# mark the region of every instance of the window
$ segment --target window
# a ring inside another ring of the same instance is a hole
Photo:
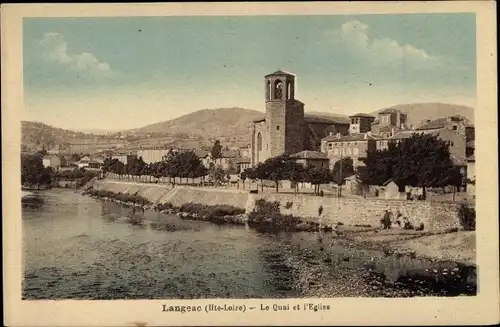
[[[283,83],[279,79],[274,82],[274,99],[282,99],[283,97]]]
[[[350,155],[351,153],[351,148],[346,148],[346,155]]]
[[[278,124],[276,127],[276,130],[279,130],[280,128],[280,126]]]
[[[458,127],[455,125],[453,126],[453,130],[457,130]]]
[[[261,151],[262,149],[262,134],[259,132],[257,135],[257,151]]]
[[[331,143],[328,144],[328,148],[330,151],[333,147],[333,144]]]

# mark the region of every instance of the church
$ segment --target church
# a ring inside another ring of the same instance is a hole
[[[253,121],[251,128],[251,142],[250,147],[251,165],[253,166],[270,158],[285,154],[292,155],[305,150],[314,151],[320,151],[322,139],[329,135],[336,134],[347,135],[349,131],[349,121],[345,121],[340,118],[318,115],[304,114],[304,103],[296,99],[296,76],[290,73],[279,70],[264,77],[266,111],[264,117]]]

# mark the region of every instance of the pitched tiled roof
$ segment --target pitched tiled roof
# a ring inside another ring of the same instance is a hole
[[[377,138],[372,135],[358,134],[350,134],[352,135],[340,136],[339,138],[335,135],[329,135],[322,140],[327,141],[339,142],[350,141],[356,141],[373,140],[377,140],[375,139]]]
[[[248,158],[243,157],[239,157],[234,160],[234,161],[236,164],[241,163],[239,164],[244,163],[249,163],[252,161]]]
[[[444,128],[447,121],[447,118],[438,118],[438,119],[425,123],[422,125],[416,128],[416,130],[436,129]]]
[[[376,117],[363,113],[357,113],[357,114],[349,116],[350,117],[361,117],[370,118],[374,118]]]
[[[315,151],[306,150],[291,155],[290,157],[292,158],[309,159],[328,159],[326,153]]]

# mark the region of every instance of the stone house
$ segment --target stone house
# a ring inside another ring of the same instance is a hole
[[[299,152],[290,156],[296,162],[302,165],[307,168],[329,169],[329,160],[327,154],[323,152],[315,151],[305,150],[300,152]]]
[[[61,160],[59,157],[59,156],[52,154],[48,155],[47,155],[42,158],[42,163],[45,168],[51,167],[54,171],[58,171],[60,169],[61,165]]]
[[[441,118],[434,120],[427,120],[420,124],[415,130],[421,131],[425,131],[447,129],[454,131],[457,133],[465,136],[467,142],[475,140],[475,128],[473,124],[466,118],[461,116],[451,116],[447,117]]]
[[[340,133],[328,136],[322,139],[321,151],[327,154],[329,159],[330,169],[333,169],[335,162],[344,158],[349,157],[353,159],[353,165],[355,169],[360,166],[365,166],[361,159],[365,158],[368,150],[375,149],[377,139],[368,132],[366,133],[342,136]]]
[[[377,135],[381,137],[389,137],[400,131],[409,129],[407,126],[407,114],[393,108],[390,108],[383,110],[378,113],[378,118],[374,120],[371,124],[371,130],[372,134]]]
[[[386,199],[396,199],[405,200],[406,196],[405,187],[401,187],[396,184],[392,179],[390,179],[384,183],[381,188],[380,188],[382,192],[383,193],[378,195],[381,196]]]

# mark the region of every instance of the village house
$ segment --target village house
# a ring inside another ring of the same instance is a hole
[[[129,161],[135,158],[137,158],[137,155],[131,154],[116,154],[111,156],[111,159],[116,159],[126,165]]]
[[[306,168],[313,168],[322,169],[324,168],[329,169],[329,160],[327,154],[323,152],[315,151],[305,150],[298,153],[291,155],[290,158],[294,159],[294,161],[302,165]]]
[[[249,168],[250,168],[251,162],[250,158],[240,157],[234,161],[234,163],[236,166],[236,170],[238,174],[244,171]]]
[[[365,158],[367,155],[367,151],[376,148],[376,143],[377,139],[368,132],[366,133],[342,136],[340,133],[323,138],[321,148],[322,152],[326,153],[329,159],[330,169],[333,169],[336,162],[344,158],[350,157],[353,161],[353,165],[355,169],[360,166],[365,166],[361,159]]]
[[[139,149],[137,152],[137,157],[143,158],[142,159],[145,163],[149,164],[158,162],[165,161],[170,151],[171,150],[164,147],[160,148]]]
[[[380,138],[385,138],[390,137],[403,130],[408,130],[409,128],[407,125],[407,114],[400,111],[401,110],[390,108],[380,111],[378,114],[378,118],[371,123],[371,131],[373,135],[376,135]]]
[[[77,162],[76,163],[77,167],[80,168],[84,168],[89,167],[90,163],[91,160],[89,156],[84,156]]]
[[[56,171],[57,171],[60,169],[61,165],[61,160],[59,157],[59,156],[52,154],[48,155],[47,155],[42,158],[42,163],[45,168],[47,168],[49,167]]]
[[[381,193],[380,192],[379,197],[382,197],[386,199],[391,199],[406,200],[406,195],[405,188],[406,187],[397,185],[392,179],[390,179],[384,183],[381,187],[380,189]]]
[[[428,120],[424,121],[421,125],[416,128],[417,131],[425,131],[447,129],[454,131],[459,134],[464,135],[467,141],[465,142],[474,141],[475,137],[475,128],[473,124],[469,122],[469,120],[464,117],[460,116],[448,116],[450,117],[441,118],[434,120]]]
[[[371,131],[371,124],[375,121],[375,117],[363,113],[359,113],[349,117],[351,121],[349,127],[349,133],[352,134],[357,134],[369,132]]]

